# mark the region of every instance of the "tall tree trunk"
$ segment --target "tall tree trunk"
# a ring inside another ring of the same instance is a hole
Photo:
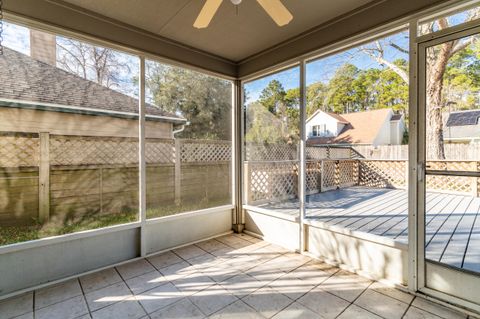
[[[426,97],[426,150],[428,159],[445,159],[443,132],[442,105],[442,95],[444,76],[447,64],[454,46],[454,41],[442,44],[439,48],[435,47],[428,48],[427,57],[427,74]]]

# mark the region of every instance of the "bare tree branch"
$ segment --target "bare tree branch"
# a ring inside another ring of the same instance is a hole
[[[384,50],[380,42],[381,41],[375,41],[375,48],[371,48],[363,47],[360,50],[371,57],[373,59],[378,63],[386,66],[396,73],[398,75],[407,83],[409,82],[409,77],[407,72],[398,66],[384,58]]]

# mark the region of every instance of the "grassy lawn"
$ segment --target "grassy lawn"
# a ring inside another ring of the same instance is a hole
[[[37,224],[28,226],[0,226],[0,245],[4,245],[66,234],[116,225],[134,222],[138,220],[138,212],[133,211],[106,215],[92,214],[86,214],[81,217],[73,221],[64,221],[59,225],[56,223]],[[151,208],[147,208],[147,218],[155,218],[167,216],[184,212],[193,211],[223,205],[229,202],[228,198],[220,200],[190,204],[173,205]]]

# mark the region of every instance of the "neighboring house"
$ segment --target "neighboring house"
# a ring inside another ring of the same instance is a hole
[[[317,110],[312,116],[307,119],[306,126],[308,137],[307,143],[311,145],[340,144],[358,144],[378,146],[379,145],[398,145],[402,143],[405,127],[404,116],[400,114],[395,114],[392,109],[380,109],[370,111],[350,113],[341,115]]]
[[[26,132],[30,133],[47,132],[52,134],[69,135],[128,137],[138,137],[138,115],[139,103],[136,99],[87,80],[58,68],[54,65],[55,61],[55,50],[51,50],[52,41],[45,34],[41,34],[42,38],[35,37],[31,39],[32,57],[23,54],[4,47],[4,55],[0,57],[0,131],[9,132]],[[146,136],[153,138],[173,138],[173,131],[186,124],[186,120],[179,116],[164,111],[157,107],[146,104]],[[34,44],[38,45],[47,44],[47,48],[37,48]]]
[[[443,132],[444,141],[447,143],[480,143],[480,109],[475,110],[458,111],[443,114],[444,127]]]

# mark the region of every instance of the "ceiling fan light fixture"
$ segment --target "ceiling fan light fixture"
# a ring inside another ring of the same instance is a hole
[[[241,4],[242,0],[229,0],[233,3],[231,4],[237,5]]]

